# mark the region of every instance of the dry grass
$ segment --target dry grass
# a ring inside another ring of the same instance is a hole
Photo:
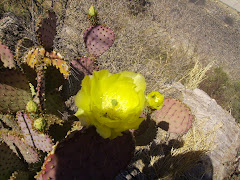
[[[210,70],[214,64],[214,62],[209,63],[207,66],[203,67],[198,60],[195,63],[194,67],[193,67],[184,79],[185,83],[184,82],[185,87],[189,89],[193,89],[198,88],[199,84],[205,79],[206,79],[206,72]]]
[[[195,61],[200,58],[198,56],[194,51],[194,47],[187,46],[187,38],[183,42],[177,42],[175,38],[171,34],[174,28],[174,14],[172,17],[166,14],[170,12],[167,8],[163,10],[162,6],[168,7],[172,5],[166,1],[151,1],[149,6],[143,7],[145,11],[140,11],[138,15],[134,15],[128,7],[127,1],[103,1],[96,3],[93,1],[82,1],[80,2],[72,1],[67,4],[66,15],[65,19],[60,22],[57,38],[59,39],[54,46],[59,50],[70,60],[74,59],[78,56],[82,56],[87,55],[83,40],[83,32],[88,25],[88,21],[86,16],[88,8],[92,3],[98,10],[101,23],[110,27],[114,30],[116,37],[114,45],[106,52],[97,59],[101,69],[108,69],[113,73],[126,70],[136,72],[143,74],[146,79],[147,85],[147,92],[154,90],[162,91],[164,85],[181,80],[188,76],[189,71],[193,73],[192,68],[196,68]],[[195,73],[194,78],[195,87],[201,80],[202,76],[198,77]],[[182,21],[186,21],[187,14],[182,16]],[[160,16],[161,17],[157,20],[152,19],[156,16]],[[198,67],[199,69],[201,63],[197,62]],[[161,6],[161,9],[155,10]]]
[[[93,4],[99,12],[100,22],[110,27],[114,30],[116,37],[114,45],[105,53],[99,57],[98,61],[101,69],[108,69],[113,73],[126,70],[136,72],[143,74],[147,82],[147,92],[154,90],[162,91],[164,85],[185,79],[186,85],[193,88],[197,86],[201,80],[204,73],[211,66],[206,66],[206,68],[200,68],[202,62],[205,57],[199,57],[195,52],[195,47],[190,46],[188,42],[192,38],[187,35],[183,40],[181,37],[182,31],[176,28],[186,23],[190,17],[188,11],[190,10],[179,1],[173,2],[165,0],[137,1],[120,1],[106,0],[97,2],[93,0],[85,1],[73,1],[61,0],[53,5],[53,7],[58,15],[59,20],[57,36],[55,42],[55,49],[63,54],[70,61],[80,56],[88,55],[83,40],[83,32],[89,25],[87,14],[88,8]],[[13,0],[5,0],[6,4],[4,5],[6,10],[10,10],[18,14],[27,14],[36,21],[38,15],[44,12],[52,6],[52,2],[48,0],[38,0],[34,7],[31,1],[19,1],[18,3]],[[29,31],[35,29],[30,26]],[[26,9],[22,8],[26,5]],[[201,63],[197,61],[200,59]],[[181,19],[179,22],[179,16]]]

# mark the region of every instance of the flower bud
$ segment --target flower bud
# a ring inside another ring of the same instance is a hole
[[[92,4],[91,7],[90,7],[88,12],[89,16],[96,16],[97,15],[97,11]]]
[[[37,118],[39,119],[34,120],[34,124],[33,124],[36,129],[39,130],[43,130],[44,129],[46,125],[46,121],[42,118]]]
[[[163,106],[164,100],[164,95],[163,95],[156,91],[152,91],[152,92],[148,94],[146,98],[148,103],[149,107],[153,109],[159,109]]]
[[[38,105],[37,104],[37,103],[32,100],[31,100],[27,103],[26,108],[26,110],[29,112],[33,113],[37,112]]]

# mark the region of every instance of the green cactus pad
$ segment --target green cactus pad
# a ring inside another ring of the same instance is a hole
[[[52,144],[52,139],[47,135],[40,132],[39,132],[33,128],[33,121],[29,115],[25,113],[21,112],[19,112],[18,111],[17,116],[18,123],[21,128],[23,134],[25,138],[25,142],[31,146],[36,148],[45,152],[48,152],[52,150],[53,142]]]
[[[133,139],[131,133],[124,133],[124,135],[116,138],[112,140],[102,138],[96,131],[95,127],[90,127],[90,128],[72,132],[63,142],[60,142],[48,156],[45,161],[42,167],[42,171],[37,175],[36,179],[60,179],[64,180],[75,179],[114,179],[115,176],[120,173],[121,170],[125,169],[130,162],[134,152],[135,148]]]
[[[11,86],[15,88],[20,89],[27,91],[29,91],[29,84],[26,76],[19,70],[1,69],[0,74],[0,82],[1,84],[5,84]]]
[[[11,178],[10,176],[9,180],[25,180],[29,179],[29,172],[23,171],[14,171],[16,172],[12,173]]]
[[[12,152],[12,151],[8,146],[6,143],[0,142],[0,174],[0,178],[1,180],[5,180],[8,179],[15,170],[24,170],[25,168],[25,166],[17,156],[16,154]]]
[[[26,76],[29,82],[30,83],[34,86],[36,87],[37,84],[36,79],[37,74],[36,71],[26,64],[24,63],[25,64],[21,64],[21,68],[24,73],[25,75],[26,73]]]
[[[111,47],[114,42],[115,39],[113,30],[107,27],[100,25],[96,25],[98,26],[91,26],[85,30],[84,35],[84,40],[85,44],[88,49],[90,55],[96,57],[100,56],[103,53],[108,49]]]
[[[23,139],[21,139],[12,131],[8,131],[7,133],[3,133],[2,131],[2,138],[4,141],[9,147],[19,158],[23,157],[26,162],[29,163],[34,163],[39,161],[39,159],[38,154],[36,150],[25,143]]]
[[[4,113],[13,112],[14,112],[25,109],[27,102],[32,99],[31,95],[28,82],[26,78],[22,72],[21,71],[5,69],[0,72],[0,111]]]
[[[11,69],[15,67],[15,63],[13,55],[10,49],[8,49],[8,47],[0,43],[0,59],[3,63],[3,66],[7,68]]]
[[[49,93],[47,91],[46,95],[46,99],[45,103],[46,111],[44,111],[48,114],[53,114],[59,117],[62,117],[61,112],[63,112],[64,108],[64,104],[65,106],[63,99],[60,95],[59,93],[60,93],[59,91],[55,90]]]
[[[47,17],[43,19],[42,20],[38,26],[37,32],[39,41],[42,46],[48,51],[51,51],[53,48],[53,41],[55,37],[56,33],[56,26],[57,18],[56,14],[52,11],[49,11],[48,13],[48,17]]]
[[[183,134],[187,132],[191,126],[193,120],[193,116],[191,112],[188,107],[179,101],[175,99],[168,98],[164,100],[164,103],[162,108],[153,112],[152,117],[156,122],[159,127],[169,132],[179,134]]]
[[[65,80],[63,76],[60,72],[59,69],[55,69],[57,68],[53,66],[49,66],[46,70],[45,73],[46,79],[45,83],[46,89],[46,93],[51,92],[57,89],[59,89],[59,87],[63,84]]]

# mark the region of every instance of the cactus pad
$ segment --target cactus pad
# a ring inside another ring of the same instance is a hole
[[[0,165],[0,179],[8,179],[15,170],[24,170],[25,168],[24,164],[20,161],[20,160],[5,143],[1,142],[0,143],[0,160],[1,158]]]
[[[39,41],[42,46],[48,51],[51,51],[53,48],[54,39],[56,34],[56,26],[57,18],[56,14],[52,11],[49,11],[48,13],[48,17],[47,17],[43,19],[42,20],[38,26],[37,32]]]
[[[50,53],[44,50],[46,49],[43,48],[34,48],[30,50],[25,57],[24,61],[32,68],[34,69],[40,66],[42,66],[46,69],[49,66],[54,66],[63,74],[65,79],[67,79],[70,73],[70,66],[68,62],[64,60],[62,56],[54,51],[50,52]]]
[[[25,143],[24,140],[19,138],[18,136],[8,134],[6,135],[2,135],[2,137],[4,141],[17,156],[21,158],[22,156],[26,162],[29,163],[34,163],[39,161],[39,159],[38,154],[36,150]]]
[[[21,71],[5,69],[0,73],[0,111],[5,113],[10,112],[14,112],[25,109],[25,107],[28,101],[31,100],[31,95],[28,82],[26,78],[22,73]]]
[[[50,64],[51,66],[51,60],[49,58],[45,57],[45,54],[46,52],[44,48],[32,48],[27,54],[25,57],[24,61],[32,68],[34,69],[35,68],[41,65],[45,67],[49,66]]]
[[[98,26],[91,26],[85,30],[84,35],[84,40],[85,44],[88,49],[90,55],[93,56],[97,57],[99,56],[112,46],[113,43],[115,39],[114,35],[113,30],[107,27],[100,25],[96,25]]]
[[[15,64],[13,55],[10,49],[8,49],[8,47],[0,43],[0,59],[3,63],[4,67],[11,69],[15,67]]]
[[[53,51],[49,53],[46,53],[46,55],[51,61],[52,65],[56,67],[64,76],[65,79],[67,79],[70,73],[70,66],[68,62],[64,60],[62,56],[58,53],[57,53],[54,51]]]
[[[16,172],[12,173],[11,178],[10,176],[9,180],[25,180],[29,179],[29,172],[23,171],[14,171]]]
[[[33,120],[31,120],[30,116],[25,113],[19,112],[17,114],[17,118],[19,126],[20,126],[22,131],[25,138],[25,142],[31,146],[36,148],[45,152],[51,151],[53,146],[52,139],[47,135],[40,132],[39,132],[33,128]]]
[[[71,66],[73,70],[73,73],[77,73],[78,74],[83,73],[83,75],[92,75],[93,71],[93,70],[98,71],[98,67],[96,63],[95,58],[89,57],[81,57],[79,60],[75,60],[71,61]]]
[[[164,100],[164,103],[162,108],[153,112],[152,117],[156,122],[160,128],[169,132],[179,134],[183,134],[188,131],[191,126],[193,118],[193,116],[191,112],[188,107],[179,101],[175,99],[168,98]]]
[[[99,136],[94,127],[87,128],[79,131],[75,131],[68,136],[63,142],[59,143],[46,159],[42,168],[41,172],[37,174],[37,179],[60,179],[64,180],[73,179],[112,179],[122,170],[126,168],[132,158],[135,147],[134,142],[130,133],[125,134],[112,140],[108,139],[104,139],[100,136]]]
[[[19,70],[14,70],[6,69],[2,69],[0,73],[0,82],[1,84],[5,84],[13,87],[17,89],[21,89],[26,91],[30,91],[29,88],[29,84],[26,76]]]

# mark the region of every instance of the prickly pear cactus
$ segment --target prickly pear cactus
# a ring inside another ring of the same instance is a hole
[[[31,95],[28,82],[25,76],[21,71],[5,69],[0,72],[0,111],[4,113],[13,112],[14,112],[25,109],[25,107],[28,101],[32,99]]]
[[[12,53],[10,49],[8,49],[8,47],[2,44],[1,43],[0,41],[0,59],[3,63],[3,66],[10,69],[14,68],[15,66],[14,58]]]
[[[2,135],[2,137],[4,141],[15,154],[20,158],[21,158],[21,155],[27,163],[34,163],[39,161],[38,153],[37,153],[36,149],[33,148],[26,144],[23,139],[20,139],[17,135],[13,135],[9,134],[10,133],[14,134],[15,133],[8,131],[10,132],[8,134],[4,133],[6,135]]]
[[[159,127],[169,132],[179,134],[183,134],[187,132],[191,126],[193,120],[193,116],[191,112],[188,107],[179,101],[175,99],[168,98],[164,100],[164,103],[162,108],[153,112],[152,117],[156,122]]]
[[[89,7],[88,16],[90,24],[94,26],[98,25],[99,18],[98,17],[98,13],[96,9],[95,9],[93,5],[91,5],[90,9]]]
[[[0,114],[0,123],[1,121],[3,122],[9,127],[13,129],[14,130],[19,131],[20,129],[16,121],[14,116],[9,114]]]
[[[27,54],[24,59],[24,62],[28,64],[30,67],[34,69],[35,68],[41,65],[44,65],[45,67],[51,65],[51,61],[47,58],[43,58],[45,57],[45,52],[46,52],[44,48],[32,48]]]
[[[8,145],[2,142],[0,142],[0,160],[1,158],[0,165],[0,179],[4,179],[2,180],[8,179],[15,170],[25,170],[26,167],[25,166],[20,160],[12,151],[8,146]]]
[[[25,142],[31,146],[36,148],[45,152],[48,152],[52,150],[52,146],[53,146],[52,140],[49,136],[38,131],[33,127],[33,123],[34,123],[30,116],[30,115],[27,114],[22,112],[18,112],[17,115],[17,117],[18,123],[21,128],[23,134],[25,138]]]
[[[24,59],[24,63],[25,61],[31,68],[35,69],[41,66],[45,69],[49,66],[54,66],[63,74],[65,79],[67,79],[69,75],[70,71],[70,66],[68,62],[64,60],[62,56],[54,51],[50,52],[47,51],[43,48],[34,48],[29,51],[28,52]]]
[[[25,171],[14,171],[16,172],[12,173],[11,178],[10,176],[9,180],[25,180],[29,179],[29,172]]]
[[[108,49],[111,47],[114,42],[115,38],[114,35],[113,30],[107,27],[100,25],[96,25],[98,26],[91,26],[85,30],[84,35],[84,40],[85,44],[88,49],[90,55],[96,57],[100,56],[103,53]]]
[[[53,41],[55,37],[56,33],[56,26],[57,18],[56,14],[52,11],[49,11],[48,13],[48,17],[45,18],[39,23],[37,31],[39,41],[42,46],[48,51],[52,51],[53,47]]]
[[[96,63],[95,58],[91,57],[82,57],[78,60],[75,60],[71,61],[71,66],[73,70],[73,73],[78,73],[76,74],[83,73],[83,75],[92,75],[93,71],[98,71],[98,65]]]
[[[34,46],[34,45],[33,41],[28,38],[24,37],[23,39],[19,40],[16,46],[16,50],[15,54],[16,54],[15,56],[17,64],[20,65],[23,63],[22,60],[22,58],[27,51],[32,47]]]
[[[69,77],[70,73],[70,66],[68,62],[64,60],[63,56],[59,53],[57,53],[54,51],[50,52],[49,55],[47,52],[46,54],[48,58],[49,56],[49,60],[50,59],[53,66],[54,66],[63,74],[65,79],[67,79]]]
[[[73,179],[113,179],[121,170],[125,169],[128,164],[132,158],[135,147],[134,142],[130,133],[127,133],[120,137],[118,137],[112,140],[100,137],[93,126],[88,129],[84,129],[79,131],[75,131],[68,136],[64,141],[56,145],[54,149],[48,156],[45,161],[43,166],[41,172],[39,172],[36,178],[39,179],[60,179],[64,180]]]

